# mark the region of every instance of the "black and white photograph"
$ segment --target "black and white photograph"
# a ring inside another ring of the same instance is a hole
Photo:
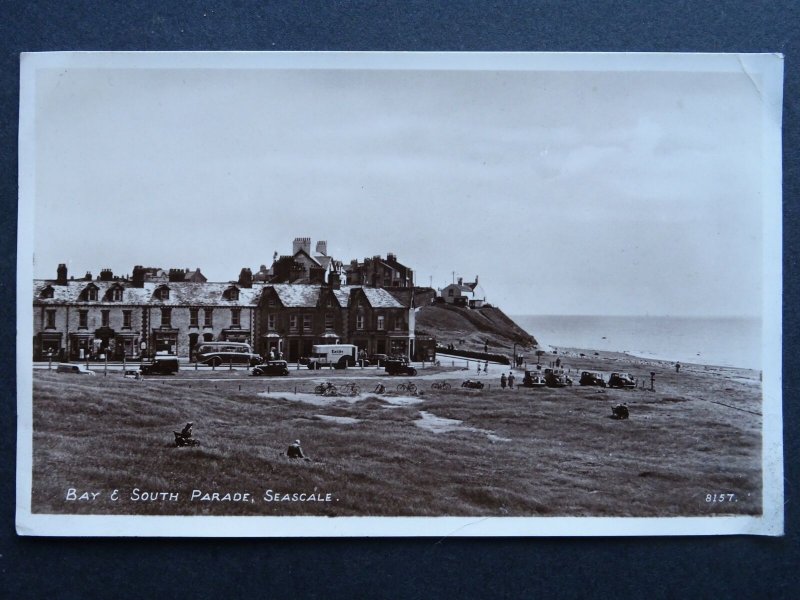
[[[294,537],[383,536],[576,536],[732,534],[783,535],[783,486],[781,396],[781,125],[783,57],[777,54],[57,52],[21,55],[17,380],[18,385],[17,530],[20,535]]]

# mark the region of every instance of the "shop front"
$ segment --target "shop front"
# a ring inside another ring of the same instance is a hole
[[[63,360],[64,351],[62,345],[62,333],[50,332],[41,332],[38,336],[38,341],[34,346],[36,355],[34,360],[48,360],[49,357],[53,360]]]
[[[177,355],[178,341],[178,330],[170,328],[159,328],[152,331],[152,343],[151,348],[156,353],[161,352],[165,352],[173,355]]]

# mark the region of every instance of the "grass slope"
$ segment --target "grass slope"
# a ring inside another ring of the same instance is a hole
[[[122,379],[119,374],[94,378],[34,372],[34,453],[32,506],[35,513],[234,515],[353,515],[654,516],[761,513],[760,389],[758,382],[723,371],[687,370],[660,376],[657,392],[574,387],[555,390],[499,390],[493,374],[485,391],[467,391],[457,386],[465,375],[459,372],[440,373],[455,386],[449,391],[430,390],[432,379],[416,378],[422,393],[408,403],[396,393],[332,399],[305,396],[324,375],[299,370],[286,379],[249,378],[244,371],[214,374],[183,371],[177,377],[136,381]],[[382,380],[391,391],[399,381],[374,370],[353,370],[334,374],[335,379],[368,378],[357,380],[364,391]],[[332,494],[332,502],[264,502],[267,491]],[[191,502],[192,489],[213,493],[251,493],[252,502]],[[174,448],[172,432],[189,421],[194,421],[198,448]],[[142,492],[177,492],[180,500],[133,501],[130,496],[136,487]],[[423,415],[461,421],[438,433],[419,426]],[[299,437],[312,461],[294,461],[283,456],[289,442]],[[609,419],[611,405],[626,400],[632,416],[627,422]],[[67,501],[68,489],[101,492],[96,501]],[[708,493],[736,493],[736,503],[708,503]],[[573,368],[596,367],[588,358]],[[120,491],[117,502],[109,498],[114,488]]]
[[[444,304],[431,304],[420,309],[416,316],[416,327],[434,336],[440,344],[454,343],[458,349],[484,351],[484,343],[488,341],[490,352],[511,351],[515,343],[519,346],[533,346],[537,341],[499,309],[494,307],[488,307],[477,309],[467,309]]]

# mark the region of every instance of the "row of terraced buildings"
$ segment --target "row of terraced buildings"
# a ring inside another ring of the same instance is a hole
[[[107,268],[99,276],[69,277],[64,263],[58,266],[56,279],[34,280],[34,360],[87,360],[107,357],[113,360],[136,359],[162,351],[192,360],[198,342],[233,341],[250,343],[254,350],[264,356],[281,353],[290,362],[311,354],[311,345],[323,343],[353,343],[368,354],[396,354],[419,360],[432,359],[435,340],[415,337],[415,308],[433,297],[433,290],[414,287],[412,271],[398,264],[393,255],[350,262],[348,266],[328,258],[326,243],[317,243],[317,253],[310,252],[310,238],[296,238],[291,256],[274,257],[272,268],[263,267],[255,274],[245,267],[235,282],[208,282],[199,270],[134,267],[132,276],[116,276]]]

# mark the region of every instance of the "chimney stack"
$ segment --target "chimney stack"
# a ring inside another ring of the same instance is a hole
[[[322,241],[322,240],[317,242],[316,247],[316,253],[319,255],[327,256],[327,241]]]
[[[341,285],[341,277],[339,272],[331,272],[328,276],[328,280],[329,286],[333,289],[340,289]]]
[[[463,279],[462,277],[458,277],[457,282],[458,285],[463,285]]]
[[[68,271],[65,263],[58,264],[57,273],[57,277],[56,281],[57,285],[67,285],[67,275]]]
[[[90,271],[87,271],[84,277],[84,280],[89,281],[93,280],[92,279],[92,275]]]
[[[168,282],[178,282],[185,281],[186,277],[186,271],[182,269],[176,268],[170,268],[168,275]]]
[[[241,269],[239,276],[238,283],[241,287],[246,288],[252,288],[253,276],[250,268],[244,268]]]
[[[140,265],[133,266],[132,277],[132,287],[143,288],[144,286],[144,280],[145,276],[144,267]]]
[[[311,237],[296,237],[293,242],[293,250],[292,255],[296,254],[301,249],[310,255],[311,253]]]
[[[111,269],[105,268],[101,270],[100,277],[100,281],[105,281],[103,282],[112,281],[113,279],[113,273]]]

